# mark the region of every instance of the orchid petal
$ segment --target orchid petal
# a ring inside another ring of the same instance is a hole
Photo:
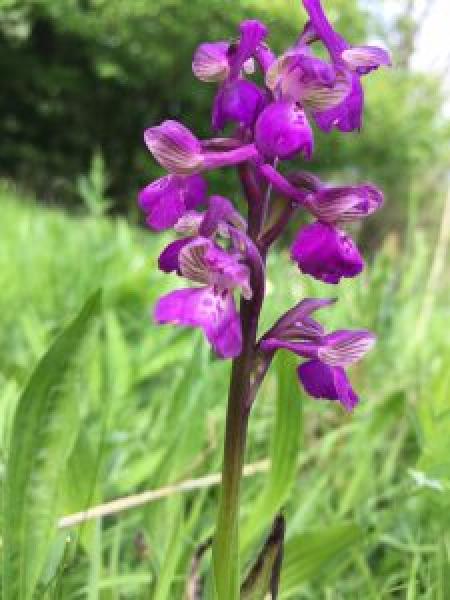
[[[158,262],[159,267],[161,271],[168,273],[176,271],[176,272],[180,273],[179,255],[182,248],[191,242],[193,238],[186,238],[177,240],[169,244],[162,252],[159,257]]]
[[[364,75],[381,66],[391,66],[391,59],[389,53],[385,50],[379,47],[373,46],[354,46],[343,51],[341,56],[346,66],[354,72],[360,75]]]
[[[227,54],[230,46],[228,42],[220,41],[211,43],[203,43],[197,49],[194,55],[192,66],[193,74],[200,80],[206,82],[219,82],[223,81],[228,77],[230,69]]]
[[[240,354],[242,347],[242,333],[239,315],[237,312],[233,297],[230,293],[216,293],[213,288],[207,287],[203,288],[176,290],[161,298],[155,307],[154,316],[157,323],[189,326],[201,328],[217,354],[223,358],[234,358]]]
[[[345,330],[341,330],[332,333],[324,337],[323,344],[318,351],[318,356],[323,363],[333,366],[347,367],[352,364],[359,361],[364,355],[372,349],[376,341],[376,337],[372,332],[364,330],[357,330],[351,331]]]
[[[348,411],[352,411],[360,400],[353,390],[345,372],[341,367],[333,367],[326,365],[319,360],[311,360],[300,365],[298,369],[298,376],[306,392],[311,396],[315,398],[339,401]]]
[[[144,188],[139,194],[139,204],[141,208],[147,215],[147,224],[154,229],[159,231],[173,227],[178,220],[184,215],[186,211],[194,208],[203,202],[206,196],[206,190],[207,186],[206,182],[202,177],[197,175],[188,177],[169,175],[153,182]]]
[[[184,175],[189,175],[200,171],[203,161],[202,150],[200,142],[186,127],[176,121],[166,120],[161,125],[149,128],[145,132],[144,137],[146,145],[158,163],[172,173]]]

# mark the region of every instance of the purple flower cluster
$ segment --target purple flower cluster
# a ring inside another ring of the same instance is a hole
[[[249,322],[257,323],[264,296],[266,256],[271,245],[278,238],[299,209],[307,211],[315,220],[300,229],[291,248],[291,257],[302,272],[329,284],[358,275],[364,269],[364,262],[356,245],[342,228],[347,223],[368,217],[382,205],[383,194],[371,184],[335,187],[326,185],[312,174],[303,171],[285,174],[279,171],[280,162],[296,157],[311,160],[314,148],[313,123],[326,133],[335,127],[344,133],[361,129],[364,99],[361,77],[380,66],[390,64],[389,55],[382,49],[369,46],[353,47],[335,31],[325,15],[319,0],[302,0],[309,19],[295,44],[277,58],[266,43],[267,29],[260,21],[250,20],[241,23],[237,42],[210,42],[199,45],[193,59],[193,73],[199,80],[217,85],[212,111],[212,127],[218,136],[226,127],[229,135],[200,141],[187,127],[173,120],[145,130],[145,143],[156,160],[169,174],[143,188],[138,203],[145,213],[148,226],[157,231],[173,228],[181,236],[163,251],[159,260],[160,269],[187,279],[196,285],[177,290],[161,298],[155,308],[155,321],[201,328],[217,355],[223,358],[237,358],[243,350]],[[344,369],[360,359],[373,345],[375,338],[369,331],[343,331],[326,333],[310,314],[333,301],[305,299],[283,316],[252,348],[256,366],[263,363],[266,370],[276,350],[283,347],[306,360],[298,367],[298,376],[307,393],[314,397],[337,400],[349,411],[359,402]],[[208,196],[205,172],[224,167],[237,167],[248,207],[248,218],[244,218],[229,199],[216,195]],[[317,57],[311,48],[314,42],[322,42],[330,60]],[[260,69],[265,85],[261,86],[251,79],[256,69]],[[272,192],[284,199],[281,212],[271,200]],[[236,293],[242,297],[240,315],[235,302]]]

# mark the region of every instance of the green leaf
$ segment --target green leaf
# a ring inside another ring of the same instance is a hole
[[[302,400],[296,373],[297,360],[289,353],[283,351],[278,353],[274,366],[277,378],[278,390],[276,400],[276,414],[270,449],[271,468],[265,486],[255,502],[243,527],[241,541],[241,547],[245,552],[256,538],[267,527],[288,497],[295,479],[302,432]]]
[[[99,459],[94,452],[89,438],[85,431],[81,428],[70,457],[66,464],[63,477],[64,509],[65,515],[85,510],[91,506],[99,504],[102,499],[100,487],[98,479]],[[79,542],[88,553],[92,554],[94,548],[95,528],[95,521],[86,521],[76,529]]]
[[[289,539],[285,545],[285,551],[281,579],[281,599],[298,597],[298,591],[306,582],[317,577],[328,567],[337,562],[346,560],[350,550],[362,540],[363,532],[359,527],[351,523],[344,523],[312,532],[300,534]]]
[[[37,365],[19,400],[13,425],[4,486],[4,516],[3,597],[13,600],[31,600],[53,541],[53,533],[56,522],[56,512],[61,476],[71,452],[78,432],[79,422],[79,411],[76,399],[67,386],[67,379],[93,316],[98,313],[101,305],[101,293],[97,292],[87,302],[75,320],[63,331]]]

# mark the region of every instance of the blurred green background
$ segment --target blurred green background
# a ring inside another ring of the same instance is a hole
[[[170,492],[167,498],[58,532],[57,518],[111,500],[220,471],[229,363],[214,360],[198,333],[155,327],[148,316],[157,297],[176,286],[176,280],[156,272],[157,255],[171,236],[157,236],[141,228],[135,200],[137,189],[161,173],[143,147],[142,129],[168,117],[181,120],[203,136],[208,136],[213,87],[194,81],[190,68],[192,53],[200,41],[233,37],[241,18],[259,17],[271,27],[271,46],[280,51],[292,42],[305,20],[297,0],[128,0],[0,0],[0,201],[2,206],[0,268],[0,445],[2,597],[6,599],[183,599],[189,583],[209,569],[209,554],[192,570],[196,549],[213,531],[219,489],[214,485],[183,493]],[[375,73],[365,81],[367,96],[365,127],[360,135],[317,135],[313,171],[338,182],[371,180],[386,191],[385,209],[354,233],[370,261],[363,276],[331,290],[340,301],[321,316],[328,328],[369,327],[377,332],[379,345],[351,374],[363,402],[351,417],[334,405],[305,398],[297,385],[292,358],[282,353],[270,372],[251,419],[247,464],[258,464],[257,473],[245,479],[242,517],[244,557],[248,562],[266,535],[274,514],[283,507],[289,524],[280,598],[313,599],[450,599],[450,338],[448,334],[450,278],[447,261],[450,225],[449,174],[450,136],[442,77],[436,72],[420,72],[412,68],[423,21],[420,2],[399,0],[396,10],[382,0],[337,0],[325,3],[335,24],[354,43],[379,40],[394,53],[394,69]],[[280,246],[269,262],[269,283],[262,328],[305,295],[329,295],[330,287],[304,279],[289,262],[287,248]],[[240,199],[233,174],[210,175],[210,189]],[[102,306],[93,300],[71,330],[63,330],[97,287],[104,289]],[[66,332],[47,361],[41,358],[61,331]],[[36,364],[38,374],[26,384]]]

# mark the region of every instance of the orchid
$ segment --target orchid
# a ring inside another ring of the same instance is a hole
[[[290,350],[301,360],[297,372],[300,385],[310,397],[339,403],[349,412],[360,403],[346,370],[361,359],[375,344],[375,334],[365,330],[340,330],[327,333],[311,313],[334,302],[330,299],[305,299],[278,319],[271,329],[258,339],[258,324],[265,293],[267,255],[275,241],[280,238],[288,224],[302,211],[313,220],[299,229],[291,248],[291,257],[301,272],[334,286],[343,278],[354,278],[365,269],[360,250],[342,227],[371,215],[383,205],[383,193],[370,183],[331,186],[305,170],[283,174],[279,167],[292,158],[313,161],[314,143],[313,123],[326,132],[335,127],[344,132],[361,129],[364,96],[360,78],[381,65],[390,65],[388,52],[371,46],[351,46],[330,24],[318,0],[302,0],[309,19],[295,43],[278,58],[266,43],[268,31],[263,23],[251,19],[240,24],[237,41],[202,42],[195,52],[192,65],[194,75],[202,82],[218,85],[212,107],[212,127],[215,132],[231,127],[230,135],[201,140],[181,123],[169,120],[145,130],[144,141],[156,160],[169,174],[143,188],[138,199],[149,227],[158,231],[172,228],[180,236],[163,250],[159,258],[159,269],[190,281],[192,286],[178,289],[160,298],[153,313],[157,323],[200,328],[219,359],[233,359],[228,410],[221,503],[213,548],[215,590],[219,600],[239,598],[238,525],[239,488],[249,414],[260,386],[278,349]],[[247,216],[242,216],[232,199],[208,194],[204,172],[234,166],[239,176],[247,206]],[[310,44],[320,40],[329,54],[329,62],[315,56]],[[264,87],[250,79],[257,67],[261,72]],[[284,199],[282,211],[275,210],[274,193]]]

